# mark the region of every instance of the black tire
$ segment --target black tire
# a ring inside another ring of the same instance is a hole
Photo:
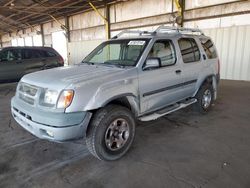
[[[92,155],[101,160],[111,161],[116,160],[122,157],[129,149],[134,139],[135,131],[135,119],[133,115],[130,110],[124,107],[117,105],[109,105],[97,111],[96,111],[92,118],[86,134],[86,144],[88,149]],[[125,123],[122,125],[126,125],[127,131],[119,134],[115,136],[115,130],[113,128],[116,123],[117,127],[123,127],[119,124],[119,120],[121,120],[121,123]],[[115,144],[110,144],[110,140],[114,141],[114,139],[120,139],[125,140],[122,146],[118,147],[118,142]],[[126,139],[124,138],[125,136],[120,136],[126,132]],[[106,136],[112,134],[112,137]]]
[[[214,91],[212,85],[209,83],[204,83],[201,87],[196,95],[197,103],[195,105],[195,109],[199,112],[203,114],[205,114],[209,111],[210,111],[211,108],[214,101]],[[210,102],[207,102],[207,105],[203,104],[206,102],[204,102],[205,98],[204,100],[204,95],[208,94],[206,93],[209,92],[211,96]]]

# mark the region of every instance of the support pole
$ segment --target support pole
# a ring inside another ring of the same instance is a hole
[[[98,15],[104,20],[105,26],[106,38],[109,39],[110,39],[110,25],[109,16],[110,18],[109,13],[109,5],[107,5],[106,10],[106,14],[107,18],[105,18],[95,6],[90,2],[89,3],[89,4]]]
[[[174,0],[175,4],[177,8],[177,14],[176,23],[182,27],[183,25],[183,18],[184,14],[183,14],[185,6],[185,0]]]
[[[2,42],[2,35],[0,35],[0,48],[2,48],[3,47]]]
[[[184,19],[185,3],[185,0],[180,0],[181,4],[180,2],[181,10],[181,27],[183,27]]]
[[[67,29],[68,28],[64,26],[66,25],[64,25],[57,19],[52,15],[50,14],[48,14],[53,20],[59,24],[62,28],[63,29],[66,31]]]
[[[66,32],[68,42],[71,42],[70,30],[69,23],[69,16],[66,16],[65,19],[65,25],[67,29]]]
[[[45,44],[45,40],[44,33],[43,24],[40,25],[40,30],[42,41],[42,46],[46,45]]]
[[[106,30],[107,34],[106,32],[107,38],[108,39],[112,38],[111,37],[110,21],[110,6],[108,3],[105,8],[106,12],[106,16],[107,24],[104,26],[107,27]]]

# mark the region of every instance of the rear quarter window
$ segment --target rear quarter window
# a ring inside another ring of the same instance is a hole
[[[209,60],[210,59],[217,58],[217,55],[216,50],[214,45],[210,39],[202,38],[200,38],[201,43],[204,50]]]
[[[56,57],[57,55],[57,54],[51,51],[45,51],[47,57]]]
[[[181,52],[184,64],[185,63],[187,63],[196,62],[200,60],[200,52],[198,47],[194,39],[192,38],[182,38],[178,40],[179,45]]]

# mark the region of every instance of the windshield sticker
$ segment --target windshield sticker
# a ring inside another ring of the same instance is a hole
[[[137,45],[141,46],[145,44],[145,41],[131,41],[127,44],[130,45]]]

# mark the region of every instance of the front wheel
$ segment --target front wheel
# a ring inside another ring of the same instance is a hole
[[[199,112],[204,114],[210,110],[212,105],[214,101],[214,91],[212,85],[208,83],[204,84],[203,84],[196,95],[197,103],[195,104],[196,106],[196,108]]]
[[[86,138],[86,144],[90,152],[96,157],[101,160],[116,160],[122,157],[129,149],[133,141],[135,133],[135,120],[130,110],[124,107],[116,105],[110,105],[97,111],[94,115],[91,121],[87,131]]]

